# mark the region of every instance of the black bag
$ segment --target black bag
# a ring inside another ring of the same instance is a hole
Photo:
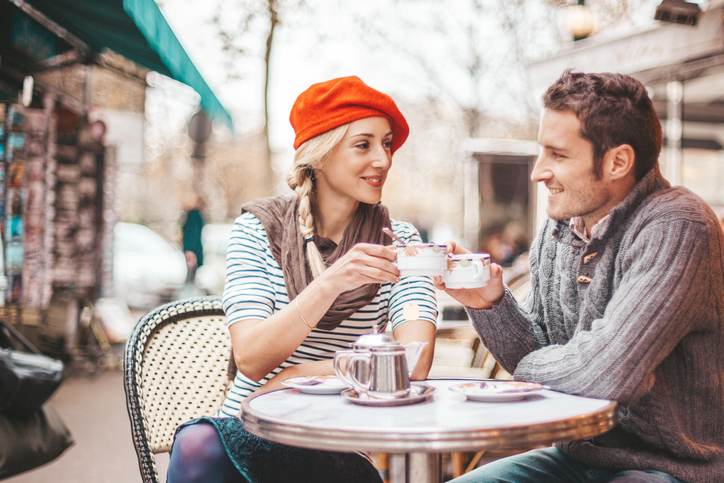
[[[0,366],[0,413],[15,415],[26,415],[32,413],[41,407],[59,386],[63,378],[63,366],[62,362],[43,355],[18,332],[0,320],[0,348]],[[21,352],[13,349],[19,345],[23,347],[29,352]]]
[[[66,449],[73,444],[73,439],[68,429],[58,415],[50,406],[47,405],[29,414],[22,416],[13,416],[5,414],[0,414],[0,480],[49,462],[58,456]]]

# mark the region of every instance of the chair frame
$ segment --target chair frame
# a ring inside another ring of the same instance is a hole
[[[141,476],[144,483],[159,483],[159,477],[154,457],[147,436],[147,424],[142,408],[138,389],[140,385],[140,369],[142,365],[146,346],[150,336],[163,325],[191,317],[216,316],[225,316],[220,297],[211,297],[196,297],[172,302],[156,308],[140,319],[134,328],[126,344],[123,363],[124,385],[128,414],[130,419],[133,442],[137,456]]]

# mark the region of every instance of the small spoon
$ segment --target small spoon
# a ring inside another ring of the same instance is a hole
[[[400,246],[404,246],[403,247],[407,245],[408,244],[393,232],[393,231],[386,227],[382,228],[383,233],[389,237],[394,241]]]

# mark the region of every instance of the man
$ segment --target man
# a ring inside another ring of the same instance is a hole
[[[643,84],[630,77],[616,74],[590,74],[567,71],[546,91],[538,138],[541,150],[530,178],[548,189],[548,218],[530,251],[531,291],[524,303],[518,304],[502,282],[502,268],[493,264],[491,282],[484,288],[446,291],[467,307],[477,332],[499,362],[519,380],[543,383],[560,392],[619,401],[617,424],[613,430],[592,440],[568,442],[493,462],[455,481],[459,482],[535,482],[673,481],[724,482],[724,259],[723,236],[713,211],[698,197],[682,187],[672,188],[659,172],[657,161],[662,137],[660,124]],[[451,242],[454,253],[466,251]]]

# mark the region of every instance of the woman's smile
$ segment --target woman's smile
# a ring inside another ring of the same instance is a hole
[[[382,188],[386,178],[382,175],[374,175],[370,176],[364,176],[360,178],[374,188]]]

